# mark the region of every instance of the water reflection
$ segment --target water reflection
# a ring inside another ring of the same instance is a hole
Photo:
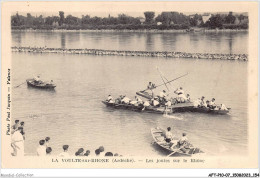
[[[32,32],[12,31],[12,46],[39,46],[37,47],[45,46],[53,48],[84,48],[99,49],[122,50],[134,50],[138,51],[142,50],[153,51],[175,51],[197,53],[229,53],[248,54],[248,32],[223,32],[201,33],[161,33],[123,32],[51,32]]]
[[[61,41],[61,48],[66,48],[66,37],[65,33],[61,33],[60,35]]]

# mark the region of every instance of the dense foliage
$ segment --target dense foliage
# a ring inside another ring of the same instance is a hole
[[[156,17],[155,18],[155,13],[150,11],[144,12],[144,18],[140,17],[132,17],[125,14],[120,14],[116,17],[112,17],[108,16],[103,18],[95,16],[96,17],[91,17],[88,15],[84,15],[80,18],[69,14],[65,18],[65,14],[63,11],[59,11],[59,16],[53,16],[43,17],[42,15],[38,16],[33,16],[29,13],[27,13],[27,16],[19,15],[17,11],[16,15],[11,16],[11,23],[12,29],[46,29],[50,30],[55,29],[63,29],[72,30],[87,29],[98,30],[103,29],[124,30],[122,29],[135,30],[158,29],[158,30],[171,29],[189,29],[195,27],[202,27],[212,29],[248,29],[248,17],[243,15],[235,16],[230,11],[229,14],[220,14],[210,15],[207,21],[203,21],[203,15],[197,14],[190,16],[184,15],[183,13],[173,12],[163,12]]]

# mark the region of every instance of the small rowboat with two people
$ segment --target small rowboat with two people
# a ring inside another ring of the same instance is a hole
[[[51,83],[40,81],[41,82],[36,82],[35,79],[27,79],[26,81],[28,86],[40,89],[53,89],[57,86],[55,85],[51,82]]]
[[[165,151],[169,152],[168,153],[167,157],[172,156],[188,156],[199,155],[203,153],[204,153],[201,149],[193,146],[192,144],[188,143],[184,145],[179,146],[178,143],[178,139],[177,139],[173,141],[175,142],[171,143],[166,142],[165,137],[165,136],[166,131],[158,127],[156,128],[151,128],[151,133],[154,140],[155,145],[156,144]]]

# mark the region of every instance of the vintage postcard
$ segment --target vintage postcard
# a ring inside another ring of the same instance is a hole
[[[3,168],[258,168],[258,162],[258,32],[258,10],[256,2],[95,2],[28,2],[2,2],[2,50],[1,87],[2,91],[1,104],[1,121],[2,157],[1,164]]]

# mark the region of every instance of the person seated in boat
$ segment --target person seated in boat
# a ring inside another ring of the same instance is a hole
[[[122,100],[121,99],[122,104],[129,104],[130,100],[128,97],[124,96]]]
[[[186,97],[184,91],[182,87],[179,88],[173,92],[175,93],[179,96],[177,98],[178,102],[183,103],[188,99]]]
[[[208,99],[206,102],[206,107],[209,108],[210,107],[209,103],[210,105],[210,101]]]
[[[156,107],[159,107],[160,105],[160,103],[158,97],[154,97],[156,98],[152,99],[152,105]]]
[[[188,93],[186,96],[186,101],[190,102],[190,95]]]
[[[228,108],[223,104],[220,105],[220,110],[228,110]]]
[[[176,146],[180,148],[181,147],[185,147],[185,144],[186,146],[189,142],[188,141],[188,137],[187,139],[186,133],[183,133],[181,138],[179,140],[177,144],[179,144]]]
[[[134,106],[137,106],[138,105],[136,100],[130,100],[130,104]]]
[[[207,107],[207,105],[204,99],[206,98],[203,96],[202,96],[200,100],[200,107]]]
[[[121,104],[121,99],[122,101],[123,97],[121,94],[116,100],[115,98],[115,104]]]
[[[107,102],[110,103],[114,103],[113,98],[111,95],[108,95]]]
[[[165,135],[165,140],[167,143],[171,143],[171,142],[173,139],[173,134],[171,132],[171,127],[168,127],[166,132]]]
[[[149,101],[145,101],[143,105],[145,107],[149,107],[150,105]]]
[[[209,106],[211,109],[215,109],[217,106],[215,103],[215,98],[211,98],[213,99],[209,102]]]
[[[200,107],[201,102],[201,98],[199,98],[193,102],[193,106],[196,107]]]
[[[35,77],[34,78],[34,82],[35,84],[39,84],[43,82],[40,80],[40,76],[39,75]]]
[[[142,104],[144,102],[137,96],[135,96],[135,100],[136,100],[138,104]]]

